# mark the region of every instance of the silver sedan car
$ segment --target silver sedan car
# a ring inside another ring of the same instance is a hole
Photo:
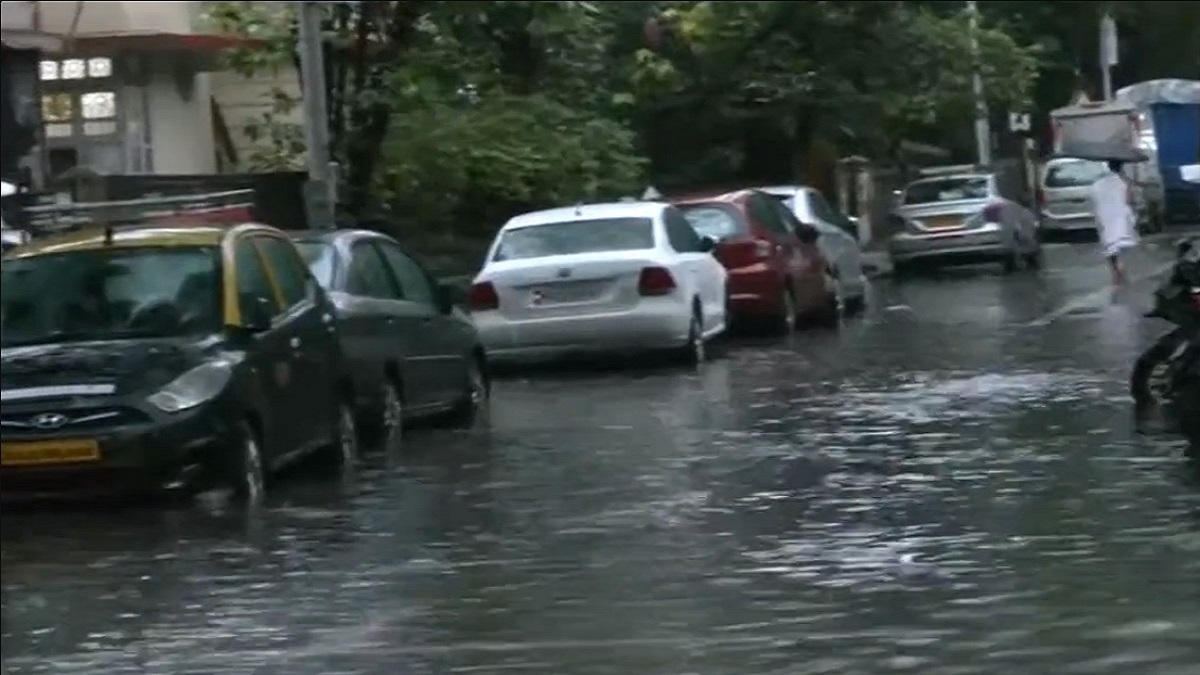
[[[1038,267],[1042,264],[1037,216],[1008,193],[1019,190],[991,172],[954,170],[920,179],[907,185],[899,196],[898,205],[889,218],[891,233],[889,253],[896,272],[903,273],[919,265],[946,263],[993,261],[1000,262],[1008,272],[1024,266]]]

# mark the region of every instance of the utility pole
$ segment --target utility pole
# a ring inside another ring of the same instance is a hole
[[[991,135],[988,110],[980,64],[980,52],[978,38],[979,13],[975,0],[967,0],[967,7],[969,25],[970,47],[972,56],[973,70],[972,84],[975,106],[975,133],[977,149],[977,161],[980,166],[991,166]]]
[[[334,227],[334,207],[336,203],[336,183],[329,153],[329,137],[322,27],[323,2],[293,2],[298,22],[298,50],[303,101],[302,105],[307,153],[308,180],[304,190],[306,212],[309,228],[326,229]]]
[[[1103,92],[1103,98],[1106,102],[1113,98],[1112,68],[1119,62],[1117,26],[1110,12],[1106,7],[1101,17],[1099,46],[1100,48],[1099,63],[1102,76]]]

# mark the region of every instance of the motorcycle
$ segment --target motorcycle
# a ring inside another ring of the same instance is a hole
[[[1130,377],[1130,392],[1137,408],[1143,410],[1165,404],[1171,397],[1175,375],[1183,357],[1188,351],[1190,338],[1200,331],[1200,240],[1188,239],[1178,243],[1176,261],[1170,277],[1154,293],[1155,307],[1145,316],[1164,319],[1174,324],[1175,328],[1162,336],[1138,357]]]

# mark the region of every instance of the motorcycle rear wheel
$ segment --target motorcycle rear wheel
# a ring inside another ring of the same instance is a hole
[[[1188,339],[1183,328],[1177,328],[1160,337],[1155,343],[1141,354],[1135,363],[1130,379],[1130,393],[1136,406],[1140,409],[1163,404],[1164,392],[1156,390],[1158,386],[1155,381],[1156,370],[1165,364],[1182,342]]]

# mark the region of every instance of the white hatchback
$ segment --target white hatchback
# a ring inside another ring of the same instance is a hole
[[[690,362],[705,360],[705,343],[726,331],[726,269],[710,254],[716,242],[700,237],[677,209],[664,203],[636,202],[583,205],[529,213],[512,218],[499,232],[469,292],[467,304],[491,360],[539,359],[581,353],[637,351],[669,349]]]

